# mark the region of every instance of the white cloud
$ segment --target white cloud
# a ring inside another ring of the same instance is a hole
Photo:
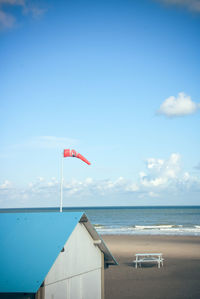
[[[121,205],[123,205],[123,198],[129,198],[129,204],[132,199],[137,200],[138,205],[141,199],[154,199],[158,198],[161,200],[167,197],[171,198],[175,194],[180,198],[188,192],[192,192],[198,194],[200,190],[200,178],[196,176],[192,176],[189,172],[183,170],[181,166],[181,156],[177,153],[172,153],[168,159],[150,158],[146,160],[146,171],[139,173],[137,181],[121,177],[113,179],[96,180],[90,177],[80,180],[74,179],[70,181],[64,181],[63,188],[63,204],[71,206],[76,205],[77,201],[81,205],[87,205],[88,200],[95,205],[100,199],[104,198],[109,205],[109,198],[120,198]],[[21,188],[16,188],[10,181],[6,180],[0,185],[0,203],[1,207],[46,206],[58,206],[60,201],[60,180],[54,177],[49,180],[39,176],[36,180],[30,183],[25,187]]]
[[[186,8],[187,9],[190,11],[191,11],[195,12],[200,13],[200,0],[156,0],[158,1],[168,5],[172,5]]]
[[[64,184],[64,190],[65,192],[69,192],[71,194],[76,194],[78,195],[83,194],[92,196],[96,194],[103,195],[109,194],[111,193],[124,192],[128,191],[129,185],[127,181],[122,177],[117,178],[119,179],[113,180],[108,179],[106,180],[100,180],[96,181],[91,178],[87,178],[83,181],[73,180],[70,182]],[[130,186],[130,187],[133,191],[134,186]]]
[[[17,5],[24,6],[25,4],[25,0],[0,0],[0,5],[4,5],[2,4],[7,5]]]
[[[130,192],[135,192],[139,191],[139,187],[137,183],[134,182],[132,183],[127,184],[126,188],[125,186],[125,191]]]
[[[41,8],[32,1],[28,0],[0,0],[0,30],[12,28],[16,23],[16,19],[13,14],[7,12],[6,13],[4,8],[5,6],[10,7],[16,6],[21,7],[23,16],[24,15],[28,15],[30,14],[34,18],[42,15],[45,11],[46,10]]]
[[[3,28],[12,28],[14,26],[15,22],[15,18],[11,15],[7,13],[3,12],[5,11],[0,10],[0,29]]]
[[[190,180],[190,174],[187,172],[185,172],[183,176],[183,180],[188,181]]]
[[[124,178],[125,177],[120,177],[114,180],[109,179],[105,180],[95,180],[91,178],[87,178],[82,181],[77,180],[73,180],[70,182],[64,182],[64,192],[66,195],[66,197],[75,196],[80,197],[87,198],[87,196],[94,198],[94,199],[99,196],[103,196],[108,197],[112,195],[116,196],[120,194],[123,198],[123,195],[128,194],[138,196],[142,194],[152,198],[162,197],[166,192],[169,193],[173,190],[179,192],[180,190],[189,189],[193,186],[200,188],[200,181],[197,177],[193,177],[187,172],[183,172],[181,166],[181,158],[180,154],[176,153],[172,153],[168,159],[150,158],[146,160],[146,172],[140,172],[139,175],[138,181],[129,180]]]
[[[0,190],[0,206],[3,207],[5,206],[8,207],[12,204],[12,207],[29,206],[52,206],[59,205],[60,199],[60,180],[53,178],[50,180],[45,180],[44,178],[38,177],[34,182],[30,182],[26,187],[22,188],[16,188],[11,184],[6,181],[1,185]],[[81,181],[74,179],[70,181],[64,182],[63,187],[63,201],[64,205],[67,203],[73,203],[75,200],[84,199],[84,203],[89,198],[95,201],[99,197],[106,197],[112,195],[117,196],[118,194],[137,191],[137,186],[132,182],[128,181],[122,177],[117,178],[119,179],[113,180],[95,180],[91,178],[87,178]]]
[[[140,178],[146,177],[148,175],[144,172],[140,172],[139,175]]]
[[[141,175],[140,173],[140,182],[141,186],[148,187],[148,188],[153,187],[160,187],[167,186],[170,181],[177,178],[180,171],[180,155],[176,153],[171,154],[171,155],[168,160],[167,160],[152,158],[147,159],[147,166],[146,164],[149,174],[147,175]]]
[[[167,178],[163,177],[160,177],[152,179],[146,178],[141,181],[141,184],[146,187],[155,187],[163,185],[167,183]]]
[[[32,16],[32,17],[36,18],[41,16],[42,15],[46,12],[46,9],[42,8],[38,6],[32,1],[30,1],[26,0],[25,2],[24,0],[23,13],[24,14],[31,14]]]
[[[6,180],[1,184],[0,185],[0,190],[7,190],[11,188],[12,186],[11,182],[7,180]]]
[[[161,105],[159,110],[158,113],[166,115],[167,117],[171,117],[182,116],[191,114],[195,113],[199,108],[200,110],[200,103],[196,103],[191,100],[191,97],[182,92],[178,94],[177,98],[173,96],[171,96],[164,101]]]

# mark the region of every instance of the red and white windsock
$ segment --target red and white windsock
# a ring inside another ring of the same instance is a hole
[[[68,157],[75,157],[80,159],[84,162],[89,165],[91,165],[91,163],[84,157],[79,153],[78,154],[75,150],[71,149],[73,150],[68,149],[64,149],[64,150],[61,162],[61,180],[60,197],[60,212],[62,212],[63,200],[63,158]]]
[[[91,165],[91,163],[84,157],[79,153],[78,154],[75,150],[71,149],[73,150],[68,149],[64,149],[63,156],[65,157],[63,158],[68,157],[75,157],[81,159],[81,160],[89,165]]]

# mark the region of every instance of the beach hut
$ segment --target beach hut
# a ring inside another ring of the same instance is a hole
[[[104,298],[104,269],[111,265],[117,265],[116,261],[97,232],[92,225],[85,214],[81,212],[65,212],[61,213],[53,212],[44,212],[40,213],[0,213],[0,298],[25,299],[77,299],[81,298],[88,299],[100,299]]]

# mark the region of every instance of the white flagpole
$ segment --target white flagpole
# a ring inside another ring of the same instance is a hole
[[[63,158],[64,160],[63,155],[62,153],[61,162],[61,179],[60,194],[60,212],[62,212],[63,200]]]

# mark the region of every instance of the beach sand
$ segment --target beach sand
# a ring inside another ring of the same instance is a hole
[[[123,235],[104,235],[102,237],[111,252],[119,264],[118,266],[111,266],[105,270],[105,299],[126,299],[130,298],[139,299],[189,299],[200,299],[200,237],[178,236],[145,236]],[[148,252],[157,252],[163,253],[164,263],[164,267],[158,268],[157,265],[145,265],[141,268],[136,269],[132,262],[136,253],[145,253]]]

